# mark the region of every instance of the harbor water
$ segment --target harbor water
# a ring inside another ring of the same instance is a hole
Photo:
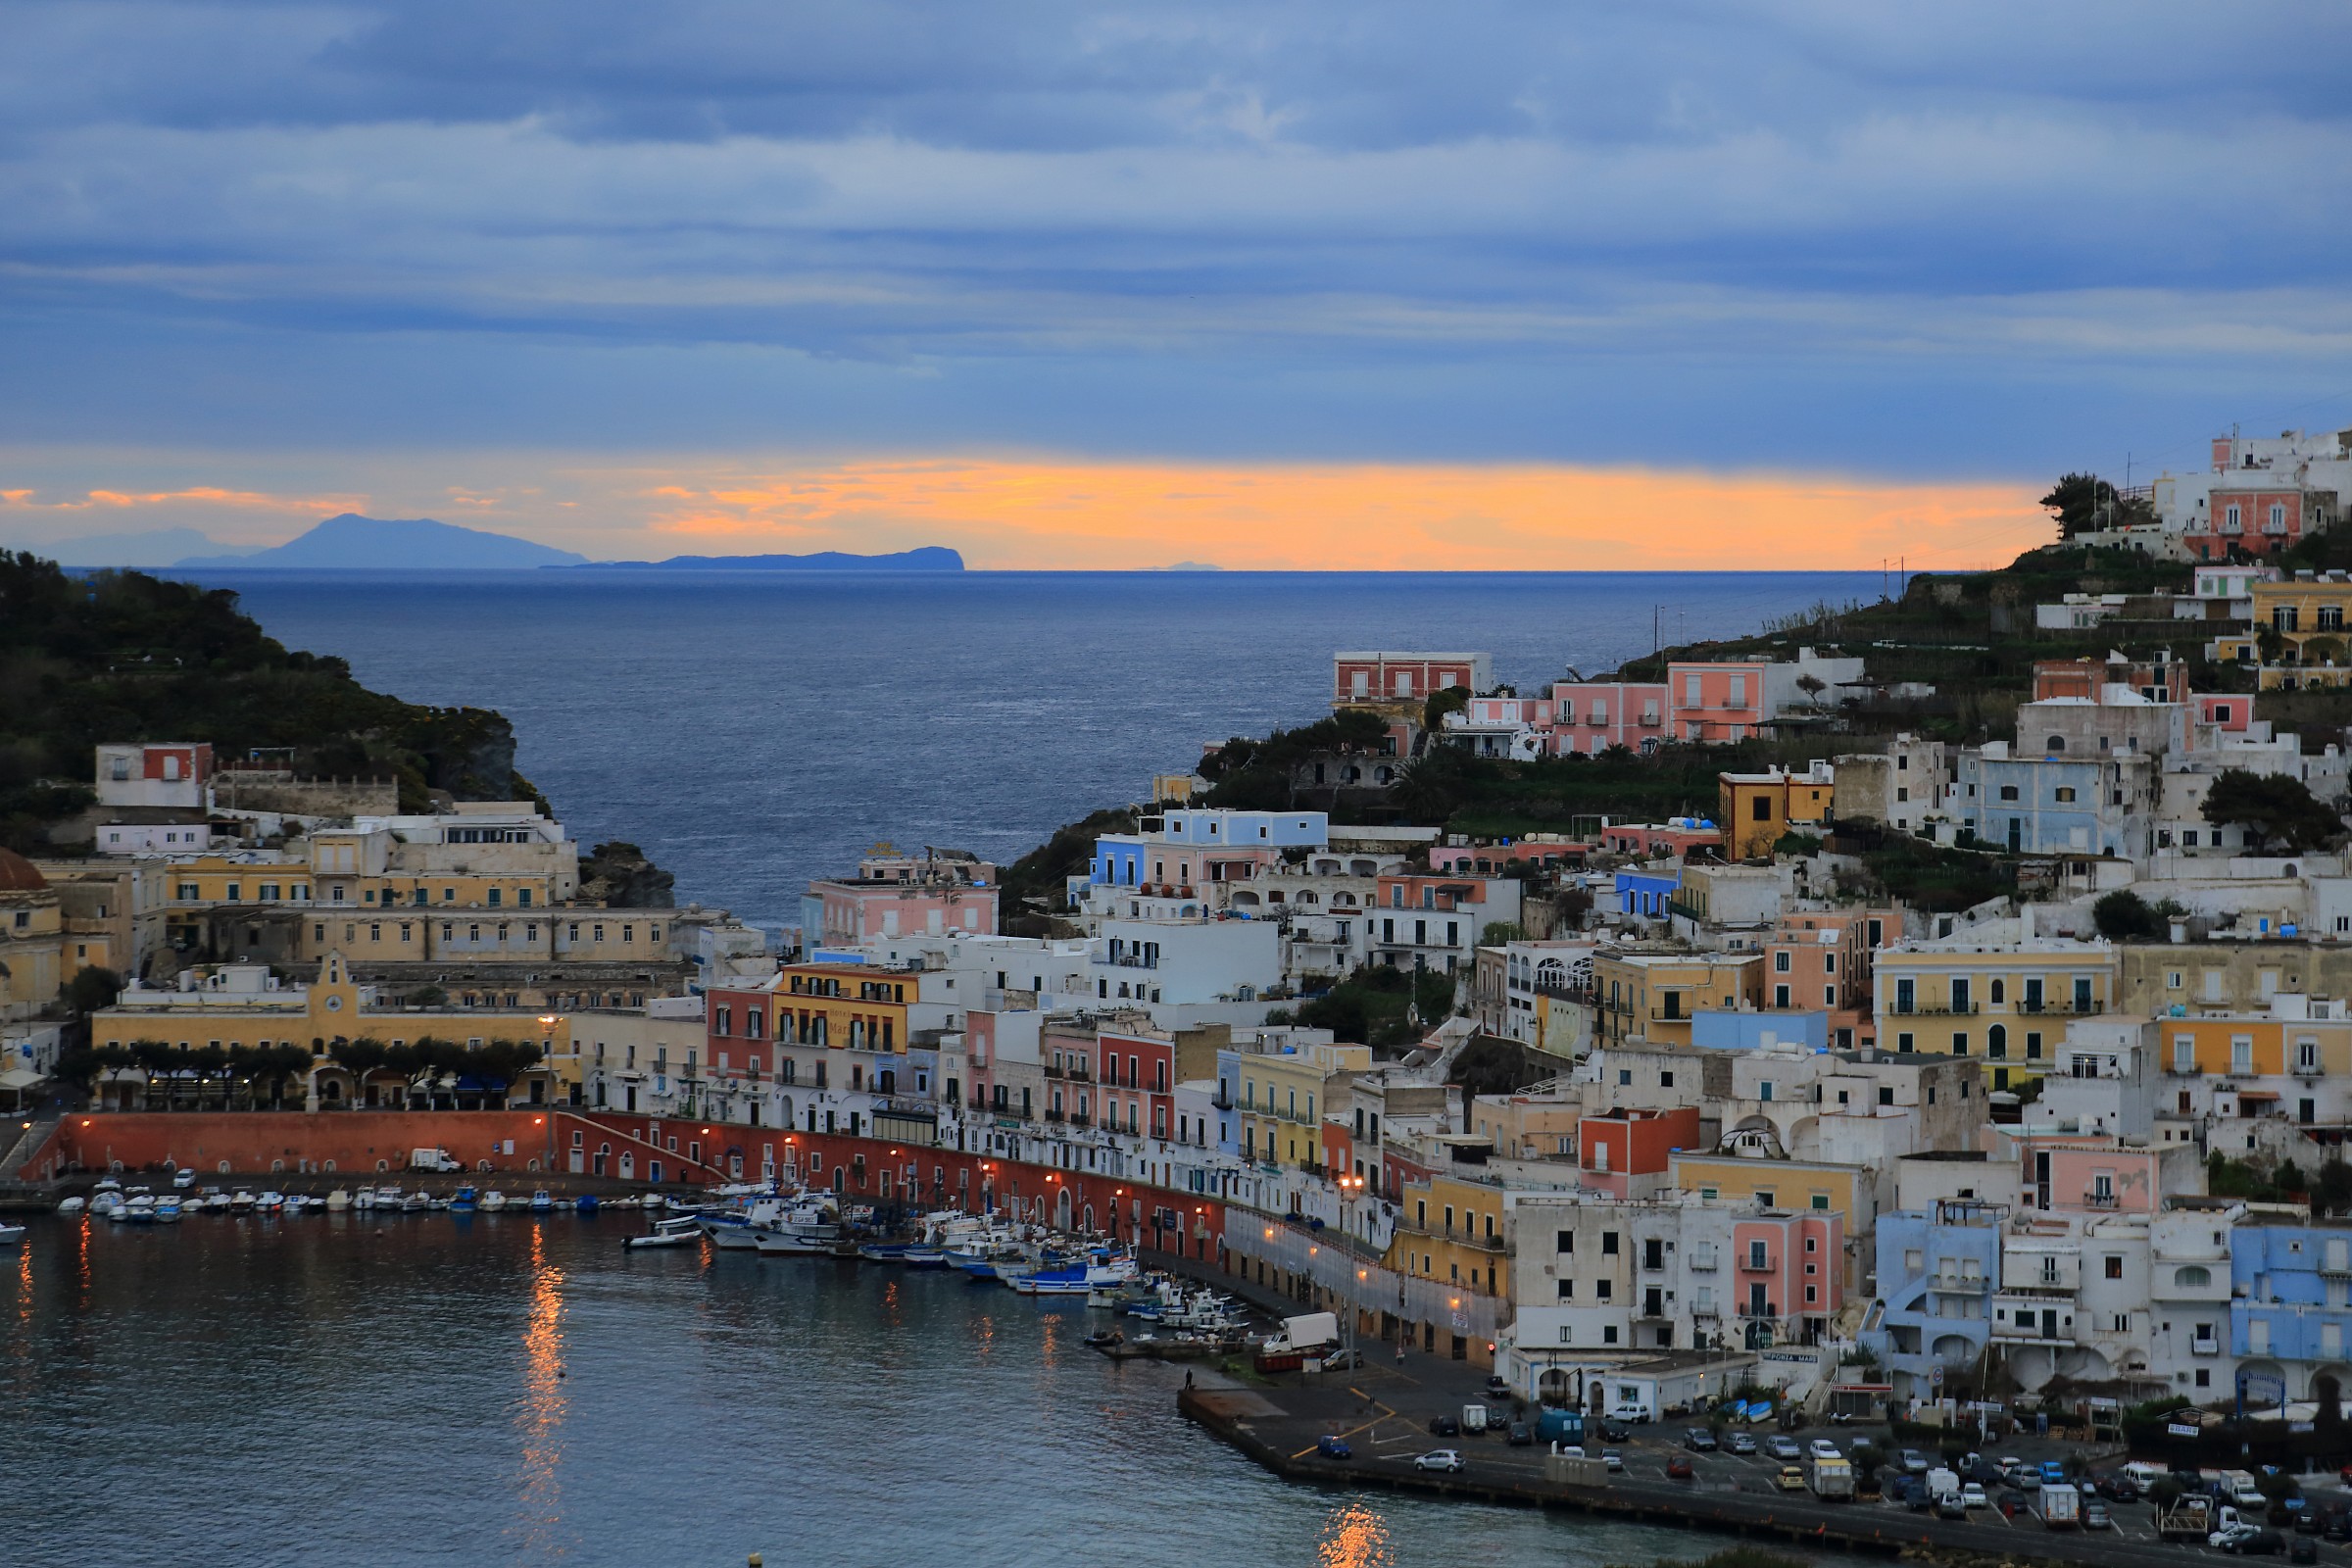
[[[288,1218],[195,1216],[174,1227],[36,1218],[21,1251],[0,1253],[0,1561],[22,1568],[125,1564],[520,1564],[735,1565],[755,1550],[794,1568],[932,1563],[1009,1568],[1045,1563],[1344,1568],[1439,1563],[1598,1565],[1706,1554],[1706,1539],[1564,1515],[1301,1486],[1277,1480],[1176,1415],[1180,1367],[1106,1360],[1079,1344],[1107,1315],[937,1271],[690,1249],[626,1252],[634,1216],[312,1213]]]

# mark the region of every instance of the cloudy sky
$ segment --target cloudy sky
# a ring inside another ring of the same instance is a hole
[[[951,543],[980,565],[1621,566],[1977,564],[2031,542],[2049,475],[2193,466],[2216,429],[2352,424],[2349,7],[2310,4],[2012,3],[1218,4],[608,3],[173,4],[11,0],[0,28],[0,538],[29,543],[177,527],[241,545],[279,541],[332,511],[442,516],[609,557]]]

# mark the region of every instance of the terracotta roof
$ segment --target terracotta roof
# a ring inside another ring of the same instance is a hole
[[[48,886],[45,878],[32,862],[15,852],[0,847],[0,893],[15,892],[35,892],[45,890]]]

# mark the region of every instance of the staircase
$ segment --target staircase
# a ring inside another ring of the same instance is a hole
[[[19,1134],[4,1153],[0,1153],[0,1186],[25,1186],[21,1179],[22,1170],[46,1144],[60,1124],[61,1116],[55,1112],[35,1118],[28,1128],[10,1129]]]

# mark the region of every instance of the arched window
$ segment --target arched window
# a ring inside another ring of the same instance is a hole
[[[1989,984],[1989,999],[1992,1004],[2002,1004],[2005,1000],[2005,981],[2000,978],[1993,978]]]
[[[2046,751],[2051,754],[2060,754],[2066,750],[2065,738],[2061,735],[2052,734],[2047,738]]]
[[[1998,1024],[1990,1025],[1987,1034],[1987,1047],[1988,1056],[1993,1059],[2005,1059],[2007,1052],[2007,1036],[2005,1026]]]
[[[2205,1288],[2211,1285],[2211,1273],[2206,1267],[2199,1265],[2188,1265],[2176,1269],[2174,1279],[2175,1286],[2184,1288]]]

